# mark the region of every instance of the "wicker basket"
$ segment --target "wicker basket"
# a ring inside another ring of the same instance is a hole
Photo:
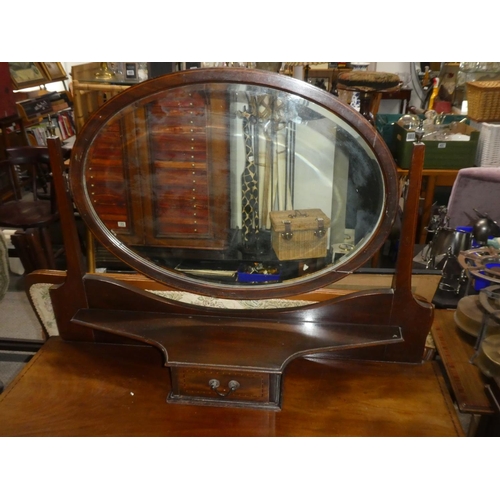
[[[298,260],[319,258],[326,257],[328,241],[327,234],[331,220],[319,209],[302,209],[304,210],[270,211],[270,216],[272,228],[272,246],[279,260],[283,261],[288,260]]]
[[[500,121],[500,81],[476,81],[467,83],[468,117],[473,120],[480,121]]]
[[[481,128],[476,156],[475,165],[479,167],[500,167],[500,124],[488,123],[482,123]]]

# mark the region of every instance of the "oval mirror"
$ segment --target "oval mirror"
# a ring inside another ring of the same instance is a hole
[[[382,138],[359,114],[328,93],[302,81],[265,71],[241,69],[206,69],[175,73],[135,85],[107,102],[82,129],[73,148],[70,176],[75,203],[84,221],[101,244],[133,269],[154,279],[183,290],[222,297],[261,298],[284,296],[319,288],[337,280],[361,266],[380,248],[391,228],[397,209],[397,180],[394,162]]]

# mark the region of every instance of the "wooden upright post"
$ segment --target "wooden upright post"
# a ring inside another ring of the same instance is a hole
[[[419,205],[422,176],[425,152],[425,144],[421,142],[414,143],[409,179],[409,187],[404,206],[400,240],[397,263],[393,283],[393,288],[397,290],[402,289],[410,290],[413,265],[413,255],[416,238],[415,229],[417,226]]]
[[[71,319],[79,309],[88,308],[87,296],[85,291],[83,277],[85,273],[85,267],[75,220],[73,203],[66,185],[64,177],[64,165],[60,139],[56,137],[47,138],[47,143],[53,178],[53,189],[55,189],[66,255],[67,269],[67,277],[63,284],[51,288],[50,292],[55,316],[57,320],[59,332],[62,338],[69,340],[83,340],[92,341],[94,337],[93,330],[71,323]]]

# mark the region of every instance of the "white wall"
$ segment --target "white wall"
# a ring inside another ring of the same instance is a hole
[[[414,63],[408,62],[375,62],[375,69],[377,71],[400,74],[405,73],[411,74],[411,65]],[[384,114],[398,114],[399,112],[400,101],[394,100],[384,100],[380,102],[379,113]],[[412,96],[410,100],[410,104],[419,107],[421,106],[420,100],[416,94],[412,91]],[[410,82],[409,86],[412,87],[412,83]]]

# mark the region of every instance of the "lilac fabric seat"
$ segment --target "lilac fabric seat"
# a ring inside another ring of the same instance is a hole
[[[495,221],[500,222],[500,167],[473,167],[460,170],[454,183],[448,203],[448,214],[450,218],[449,225],[453,228],[460,226],[471,226],[479,217],[474,209],[482,213],[486,213]]]

